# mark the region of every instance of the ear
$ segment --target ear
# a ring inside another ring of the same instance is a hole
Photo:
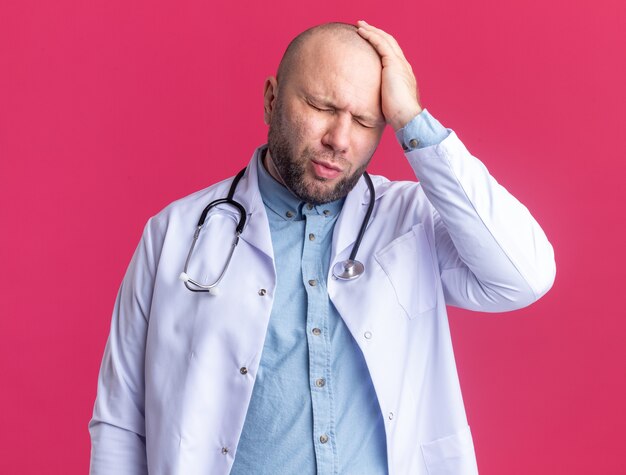
[[[269,125],[274,106],[275,101],[277,96],[278,88],[277,80],[274,76],[270,76],[265,80],[264,89],[264,121],[266,125]]]

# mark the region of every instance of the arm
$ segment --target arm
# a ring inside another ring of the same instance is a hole
[[[150,252],[150,222],[135,252],[119,291],[113,312],[111,328],[99,374],[97,396],[89,429],[92,443],[90,475],[131,475],[147,474],[144,407],[144,362],[149,310],[152,294],[154,259]]]
[[[554,280],[555,268],[553,249],[539,225],[526,208],[491,176],[485,166],[470,154],[455,134],[451,131],[450,136],[437,145],[408,151],[406,155],[420,181],[423,190],[434,209],[434,226],[436,250],[446,303],[473,310],[500,312],[523,307],[537,300],[549,290]]]
[[[553,250],[544,233],[525,207],[496,182],[481,162],[469,153],[453,132],[448,131],[422,109],[419,103],[416,83],[411,69],[395,39],[386,33],[363,22],[358,22],[359,33],[375,47],[381,57],[383,67],[381,96],[386,120],[394,129],[434,211],[435,244],[446,302],[464,308],[486,311],[504,311],[522,307],[535,301],[548,291],[554,280],[555,270]]]

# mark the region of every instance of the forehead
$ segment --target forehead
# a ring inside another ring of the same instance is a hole
[[[337,106],[343,107],[353,105],[361,108],[376,109],[368,111],[374,114],[380,107],[381,63],[379,57],[372,47],[355,33],[357,37],[351,38],[344,35],[334,36],[327,34],[319,34],[307,40],[300,49],[290,72],[288,83],[292,84],[294,89],[298,92],[322,96],[327,99],[337,101]]]

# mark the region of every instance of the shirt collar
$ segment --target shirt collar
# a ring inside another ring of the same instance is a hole
[[[265,168],[263,161],[267,148],[258,152],[258,185],[262,199],[266,207],[272,212],[285,220],[291,221],[304,219],[304,215],[311,214],[317,214],[328,217],[336,217],[342,209],[345,198],[320,205],[315,206],[301,200],[294,195],[284,186],[272,177]]]

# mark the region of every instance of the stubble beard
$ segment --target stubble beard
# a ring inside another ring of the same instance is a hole
[[[323,153],[318,153],[306,147],[298,157],[293,157],[290,137],[297,139],[299,135],[298,131],[284,126],[282,106],[279,99],[275,111],[270,122],[268,137],[268,147],[272,162],[287,188],[301,200],[314,205],[319,205],[338,200],[345,197],[355,186],[364,172],[370,160],[360,167],[353,173],[342,178],[330,189],[323,185],[330,180],[320,177],[313,177],[311,181],[306,179],[306,165],[315,159],[325,162],[339,162],[333,152]]]

